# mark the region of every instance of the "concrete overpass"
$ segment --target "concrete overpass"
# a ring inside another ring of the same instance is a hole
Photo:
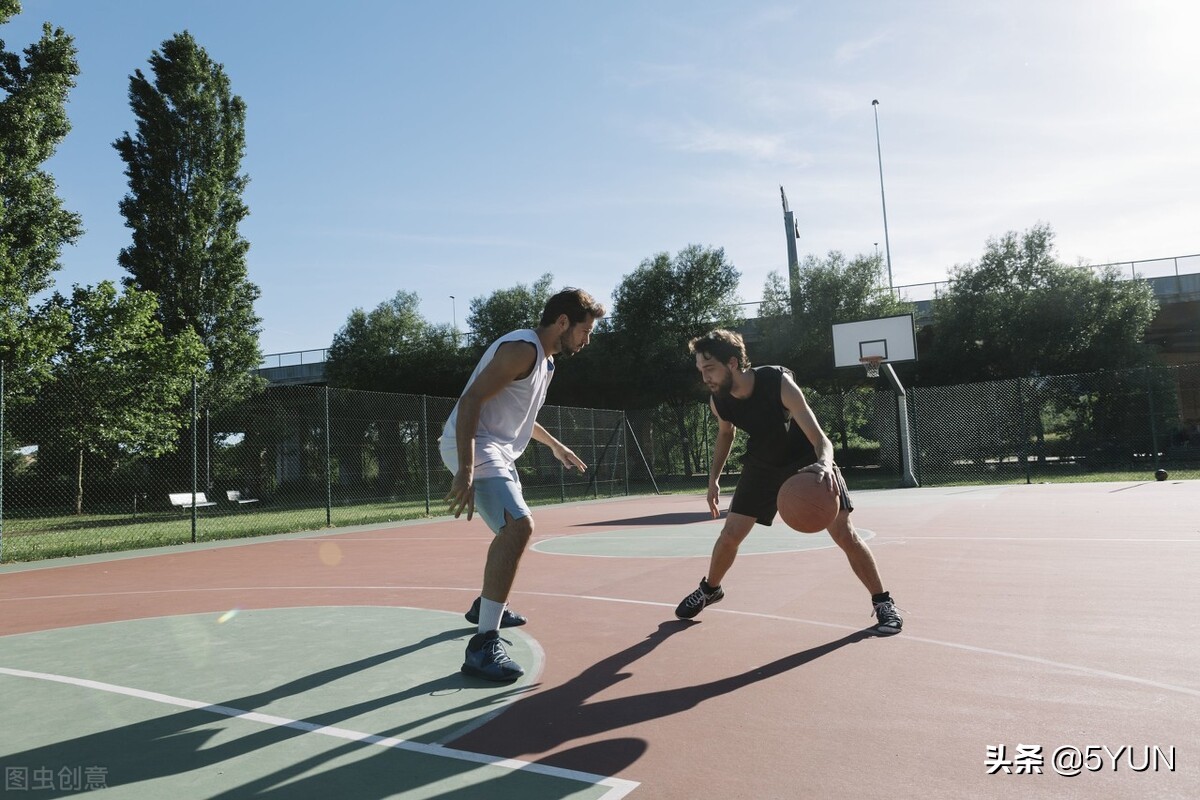
[[[1096,270],[1107,266],[1116,266],[1131,279],[1141,279],[1149,282],[1160,304],[1160,310],[1147,332],[1146,341],[1159,349],[1165,363],[1173,365],[1200,363],[1200,254],[1163,259],[1159,259],[1089,267]],[[327,349],[318,349],[265,355],[257,373],[274,385],[324,385]],[[950,288],[947,281],[895,286],[896,295],[915,304],[917,324],[929,324],[932,320],[933,301]],[[755,334],[754,320],[748,320],[744,332],[750,340]]]
[[[1188,274],[1176,274],[1145,277],[1137,276],[1150,284],[1160,305],[1159,311],[1146,333],[1145,341],[1158,349],[1165,363],[1173,365],[1180,364],[1200,363],[1200,272]],[[895,287],[899,296],[915,305],[915,320],[920,325],[932,323],[933,301],[948,289],[948,282]]]
[[[325,363],[328,353],[326,348],[317,350],[295,351],[265,355],[257,371],[258,375],[266,379],[273,385],[325,385]]]

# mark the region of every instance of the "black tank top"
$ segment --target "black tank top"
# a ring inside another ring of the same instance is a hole
[[[726,395],[713,395],[714,404],[719,417],[749,434],[743,464],[770,467],[781,467],[797,463],[803,466],[816,462],[816,451],[801,428],[790,418],[790,414],[782,402],[782,377],[784,373],[793,374],[788,368],[776,366],[761,366],[752,369],[756,379],[751,395],[744,399]]]

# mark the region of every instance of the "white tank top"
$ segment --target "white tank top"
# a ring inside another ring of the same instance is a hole
[[[509,474],[530,441],[538,413],[544,402],[554,369],[553,357],[547,357],[535,330],[514,331],[499,338],[485,352],[467,382],[468,389],[481,372],[492,360],[501,345],[509,342],[528,341],[536,348],[535,366],[528,376],[513,382],[483,404],[475,436],[475,478],[497,477]],[[456,424],[460,403],[456,403],[444,427],[438,444],[443,461],[452,472],[457,472]]]

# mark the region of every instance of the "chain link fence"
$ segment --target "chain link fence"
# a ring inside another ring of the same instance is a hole
[[[956,386],[913,389],[910,393],[909,410],[917,475],[922,484],[1113,480],[1148,480],[1161,468],[1172,478],[1200,478],[1200,364],[1000,381]]]
[[[0,426],[4,469],[0,473],[0,561],[15,561],[411,519],[443,513],[452,475],[441,463],[437,442],[454,399],[278,385],[229,409],[209,409],[187,396],[174,414],[176,447],[156,456],[135,440],[101,446],[64,439],[47,407],[35,401],[7,402],[0,373]],[[1200,427],[1194,417],[1200,404],[1200,365],[909,389],[907,406],[913,466],[921,485],[1059,480],[1146,480],[1160,467],[1173,478],[1200,478]],[[546,405],[538,421],[589,465],[586,474],[564,469],[546,448],[533,442],[517,464],[528,502],[540,504],[637,494],[704,490],[717,426],[705,402],[691,402],[628,412]],[[837,394],[805,393],[834,444],[837,458],[853,489],[900,486],[900,454],[896,395],[875,386],[858,386]],[[745,441],[739,435],[725,469],[736,472]]]
[[[178,410],[178,448],[157,458],[139,455],[136,441],[97,453],[53,437],[37,403],[12,404],[1,419],[5,432],[3,482],[0,487],[0,561],[14,561],[410,519],[443,513],[452,476],[441,461],[437,442],[454,404],[453,399],[296,386],[277,386],[227,410],[206,409],[186,401]],[[574,450],[590,469],[584,474],[565,469],[544,446],[532,443],[517,464],[530,503],[554,503],[645,491],[641,485],[629,486],[628,429],[623,412],[546,406],[540,416],[541,425]]]

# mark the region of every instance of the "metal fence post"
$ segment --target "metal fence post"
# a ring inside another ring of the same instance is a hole
[[[206,407],[204,416],[205,420],[205,447],[206,457],[205,482],[206,492],[211,492],[213,487],[211,475],[211,442],[210,419],[210,409]]]
[[[198,470],[198,402],[197,379],[193,375],[192,382],[192,397],[191,420],[192,448],[191,511],[191,540],[194,544],[197,540],[197,492]]]
[[[594,499],[598,497],[599,464],[597,463],[596,446],[596,435],[595,408],[591,409],[591,447],[593,468],[596,472],[595,475],[596,479],[593,483],[593,495]]]
[[[1153,460],[1153,464],[1156,470],[1159,468],[1159,449],[1157,439],[1157,428],[1155,419],[1156,415],[1155,409],[1154,398],[1153,381],[1151,373],[1151,369],[1148,365],[1145,369],[1149,411],[1149,415]]]
[[[560,477],[560,502],[565,502],[565,466],[559,461]],[[558,433],[561,442],[565,438],[562,422],[562,407],[557,405]]]
[[[1023,387],[1025,382],[1021,379],[1017,379],[1015,383],[1018,410],[1021,420],[1021,428],[1022,442],[1017,452],[1022,460],[1027,485],[1031,484],[1031,477],[1028,448],[1029,438],[1029,426],[1025,407]]]
[[[425,512],[428,517],[431,513],[430,500],[431,489],[430,474],[427,405],[427,395],[421,395],[421,423],[422,427],[421,438],[424,461],[425,485]]]
[[[625,495],[629,497],[630,491],[628,457],[628,443],[626,431],[627,421],[626,416],[626,412],[622,410],[620,424],[622,427],[622,449],[625,484]]]
[[[638,453],[645,467],[656,494],[661,494],[654,476],[654,471],[646,457],[644,452],[641,447],[640,443],[627,418],[626,417],[625,421],[628,432],[638,450]]]
[[[329,386],[324,386],[324,427],[325,449],[325,468],[326,500],[326,527],[332,527],[332,471],[329,400]]]

